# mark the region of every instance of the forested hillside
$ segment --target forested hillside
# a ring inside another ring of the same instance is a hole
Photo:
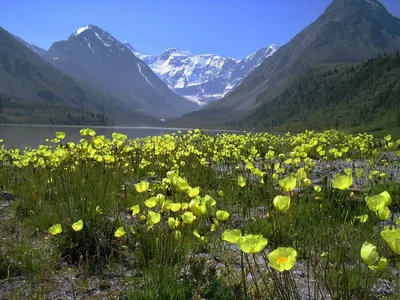
[[[389,128],[400,128],[400,54],[398,50],[396,53],[379,55],[363,63],[331,66],[317,69],[310,69],[304,74],[300,76],[280,94],[247,116],[239,125],[278,130],[302,130],[308,128],[320,130],[328,128],[377,131]],[[262,98],[262,94],[258,97]]]

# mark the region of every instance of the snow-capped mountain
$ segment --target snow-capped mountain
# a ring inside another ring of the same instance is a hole
[[[87,83],[104,93],[112,96],[127,109],[132,109],[164,119],[179,116],[187,112],[198,109],[197,105],[188,101],[174,92],[141,60],[136,57],[128,48],[106,31],[94,25],[87,25],[75,31],[67,40],[53,43],[45,56],[51,63],[70,75]]]
[[[12,35],[25,46],[36,53],[41,56],[43,56],[45,55],[47,51],[46,50],[39,47],[33,43],[28,42],[19,37],[15,35]]]
[[[274,45],[260,49],[244,58],[240,60],[236,60],[232,58],[226,58],[211,54],[193,54],[187,51],[183,51],[178,48],[170,48],[164,51],[161,55],[155,56],[141,54],[128,43],[130,42],[124,42],[125,46],[131,50],[135,55],[141,59],[172,89],[177,93],[192,101],[202,105],[210,101],[216,100],[221,98],[242,82],[244,78],[250,74],[265,58],[273,54],[279,47]]]

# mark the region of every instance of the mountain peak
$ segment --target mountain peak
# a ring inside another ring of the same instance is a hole
[[[111,35],[97,26],[92,24],[87,24],[89,25],[86,25],[77,29],[73,34],[71,34],[70,38],[78,37],[82,35],[85,35],[90,32],[90,33],[98,35],[100,34],[101,35],[106,34]]]
[[[84,26],[77,29],[73,35],[73,36],[77,36],[81,34],[83,32],[87,30],[93,29],[98,27],[97,26],[90,24],[85,26]]]
[[[172,47],[167,49],[163,52],[171,52],[169,53],[181,52],[180,48],[176,47]]]
[[[353,29],[360,30],[359,38],[360,34],[364,34],[369,31],[373,35],[368,39],[373,41],[377,37],[382,39],[386,39],[389,37],[382,33],[384,32],[393,38],[400,37],[400,19],[392,15],[380,1],[376,0],[333,0],[323,14],[319,17],[315,23],[321,25],[328,21],[330,25],[337,26],[341,23],[343,28],[350,26],[352,29],[346,29],[349,35],[350,35]],[[380,45],[381,48],[385,48],[385,46]]]
[[[367,60],[380,53],[389,52],[400,48],[400,19],[393,16],[378,0],[333,0],[323,13],[316,20],[301,31],[277,51],[272,57],[265,60],[231,93],[212,106],[213,110],[219,109],[220,113],[212,118],[229,119],[235,122],[247,112],[255,111],[263,105],[269,109],[270,101],[274,101],[275,97],[294,80],[308,69],[343,63],[354,63]],[[191,116],[201,119],[194,112]],[[201,118],[202,122],[206,122],[205,118]]]
[[[340,11],[345,11],[346,9],[350,9],[350,11],[354,11],[354,9],[358,10],[371,11],[371,12],[382,11],[386,12],[389,14],[386,9],[382,3],[376,0],[333,0],[331,4],[328,7],[325,13],[334,12],[336,13]]]
[[[84,31],[89,29],[89,26],[86,26],[82,27],[76,30],[77,31],[73,34],[76,36],[80,34]]]
[[[181,50],[181,49],[177,47],[173,47],[165,50],[161,56],[162,57],[165,59],[166,59],[171,56],[177,56],[190,55],[190,52]]]
[[[115,38],[108,32],[102,29],[95,25],[90,24],[79,28],[73,33],[72,33],[68,39],[68,41],[74,41],[81,44],[81,45],[86,44],[92,53],[94,51],[92,48],[94,41],[99,40],[111,53],[113,50],[118,50],[119,52],[123,52],[127,51],[126,46],[125,46]]]

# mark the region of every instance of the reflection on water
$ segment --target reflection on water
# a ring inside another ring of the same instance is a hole
[[[68,126],[46,125],[0,125],[0,139],[4,140],[4,144],[7,149],[15,147],[22,148],[27,146],[32,147],[36,147],[40,144],[46,144],[45,140],[54,138],[56,132],[61,131],[66,133],[66,141],[78,142],[82,138],[79,133],[79,129],[86,128],[89,126]],[[90,126],[90,128],[94,129],[98,135],[103,135],[109,139],[111,132],[116,132],[125,134],[131,138],[138,138],[150,136],[169,134],[181,130],[184,132],[189,129],[177,128],[145,127],[119,127],[115,126],[111,127],[101,126]],[[207,130],[211,133],[222,132],[219,130]]]

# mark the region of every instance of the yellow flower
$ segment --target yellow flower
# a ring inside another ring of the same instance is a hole
[[[400,255],[400,228],[395,229],[391,229],[387,227],[380,233],[382,237],[387,243],[393,251]]]
[[[368,242],[365,242],[362,246],[360,252],[361,257],[362,259],[368,266],[371,270],[382,270],[386,268],[388,262],[386,258],[382,256],[381,258],[379,255],[376,246]]]
[[[149,182],[145,181],[142,181],[136,184],[134,184],[134,186],[137,192],[140,193],[147,191],[149,188]]]
[[[370,210],[378,212],[378,211],[383,209],[385,207],[389,206],[392,202],[392,200],[390,194],[386,191],[385,191],[381,193],[380,194],[368,197],[368,196],[365,198],[367,205],[368,206]]]
[[[92,136],[92,137],[96,135],[95,131],[93,129],[85,128],[87,129],[82,129],[80,130],[80,134],[83,136]]]
[[[284,191],[289,192],[295,189],[296,185],[296,181],[297,181],[295,177],[293,176],[289,176],[280,180],[279,181],[279,185]]]
[[[227,211],[221,210],[219,210],[216,212],[216,216],[219,221],[226,221],[229,217],[229,213]]]
[[[290,197],[288,196],[283,196],[277,195],[273,200],[273,204],[275,208],[278,212],[285,212],[289,209],[290,205]]]
[[[165,196],[162,194],[157,194],[156,197],[158,199],[158,203],[161,205],[163,205],[165,201]]]
[[[191,212],[186,212],[182,215],[182,219],[185,224],[192,224],[196,218],[196,216]]]
[[[237,243],[241,236],[241,231],[238,229],[234,229],[230,230],[225,230],[222,234],[222,240],[226,241],[233,244]]]
[[[385,257],[382,256],[377,263],[377,264],[369,266],[368,266],[371,270],[375,270],[379,271],[383,270],[387,267],[388,261]]]
[[[144,202],[145,204],[148,208],[152,208],[156,206],[157,205],[159,200],[158,199],[157,197],[152,197],[148,199]]]
[[[199,194],[200,188],[198,187],[193,188],[189,187],[186,191],[186,192],[188,195],[188,196],[192,198],[198,196]]]
[[[241,250],[245,253],[253,254],[261,252],[264,249],[268,242],[268,240],[261,235],[250,235],[252,234],[240,237],[237,243],[237,244]]]
[[[168,220],[168,225],[170,229],[174,229],[179,226],[180,222],[178,218],[175,219],[171,217],[169,217]]]
[[[66,132],[56,132],[56,134],[55,134],[57,139],[61,140],[64,139],[66,134],[64,133]]]
[[[78,221],[73,224],[72,223],[72,227],[74,231],[78,231],[82,230],[83,226],[83,220],[80,220]]]
[[[134,205],[136,206],[132,206],[130,209],[132,210],[132,215],[135,215],[139,213],[140,211],[140,207],[139,205]]]
[[[207,238],[205,236],[201,236],[198,231],[197,229],[193,231],[193,235],[200,239],[202,242],[207,242]]]
[[[100,206],[96,206],[96,209],[95,209],[98,214],[103,214],[103,211]]]
[[[62,232],[62,228],[61,224],[56,224],[54,225],[48,229],[49,233],[53,234],[51,235],[56,235],[61,233]]]
[[[125,235],[125,232],[124,227],[120,227],[114,232],[114,236],[118,238],[119,238]]]
[[[308,178],[304,178],[303,181],[304,186],[309,187],[311,186],[311,180]]]
[[[104,155],[103,158],[106,163],[111,163],[115,161],[115,157],[111,155]]]
[[[189,204],[189,208],[192,212],[198,216],[200,216],[206,213],[207,209],[206,204],[202,202],[200,197],[195,197],[197,198],[192,199],[190,203]]]
[[[205,201],[206,205],[211,206],[215,206],[216,204],[215,198],[214,200],[211,196],[207,195],[204,198],[204,203]]]
[[[97,154],[94,156],[94,160],[100,163],[101,162],[103,161],[103,156],[99,154]]]
[[[154,211],[150,211],[148,212],[149,220],[152,224],[156,224],[160,222],[161,220],[161,215],[160,213],[152,212]]]
[[[314,187],[314,191],[318,193],[321,192],[322,189],[321,186],[315,185]]]
[[[363,223],[367,222],[368,218],[369,218],[368,214],[363,214],[365,215],[362,215],[354,217],[353,223],[354,222],[358,222]]]
[[[242,175],[241,174],[238,178],[237,183],[240,187],[244,187],[246,185],[246,181]]]
[[[379,259],[379,255],[376,246],[368,242],[365,242],[362,246],[360,252],[362,260],[369,266],[369,265],[373,265],[377,263]]]
[[[169,209],[173,212],[176,212],[180,210],[182,205],[181,203],[171,203],[173,202],[169,203],[168,202],[167,209]]]
[[[297,256],[297,252],[295,249],[288,247],[279,247],[267,255],[269,261],[268,265],[272,268],[280,272],[287,271],[292,269],[296,262]]]
[[[353,183],[353,179],[351,175],[336,175],[334,179],[332,179],[332,186],[337,189],[344,190],[348,189],[352,184]]]
[[[183,178],[179,176],[174,176],[172,179],[172,183],[175,187],[178,192],[183,192],[187,190],[190,187],[187,181]]]
[[[391,216],[391,212],[389,208],[388,207],[384,207],[384,208],[376,212],[380,220],[388,220]]]

